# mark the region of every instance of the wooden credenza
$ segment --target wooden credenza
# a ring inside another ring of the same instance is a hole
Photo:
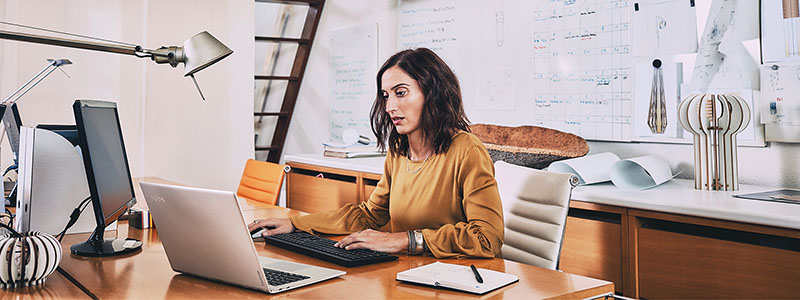
[[[800,298],[800,287],[796,280],[800,274],[800,205],[739,199],[731,195],[773,190],[774,188],[741,185],[741,190],[734,192],[716,192],[695,190],[690,180],[673,180],[664,185],[647,191],[625,191],[608,184],[578,187],[573,192],[562,251],[560,269],[566,272],[613,281],[617,292],[629,297],[654,299],[677,298],[729,299],[735,298]]]
[[[311,213],[338,208],[348,203],[359,203],[368,199],[381,177],[380,174],[334,168],[324,166],[294,162],[287,162],[291,169],[287,176],[287,207]]]
[[[573,192],[561,256],[560,269],[566,272],[615,282],[616,292],[632,298],[800,298],[800,230],[800,205],[737,199],[731,195],[771,190],[775,188],[742,185],[739,192],[715,192],[695,190],[690,180],[673,180],[663,185],[646,191],[622,191],[609,183],[578,187]],[[287,181],[287,203],[290,208],[311,212],[340,207],[343,203],[363,201],[369,196],[382,171],[382,160],[332,160],[316,155],[287,156],[286,161],[292,168]]]

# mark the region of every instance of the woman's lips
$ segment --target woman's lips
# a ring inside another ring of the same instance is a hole
[[[403,120],[405,119],[402,117],[393,117],[391,118],[394,125],[397,125]]]

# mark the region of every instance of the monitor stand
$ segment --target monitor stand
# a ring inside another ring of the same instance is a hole
[[[71,253],[78,256],[91,257],[105,257],[122,255],[137,252],[141,250],[142,242],[138,240],[129,238],[127,239],[103,239],[103,234],[106,227],[98,225],[97,227],[90,237],[86,242],[75,244],[70,247]]]

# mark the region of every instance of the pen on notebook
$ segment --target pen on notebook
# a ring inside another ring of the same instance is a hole
[[[475,264],[471,264],[470,267],[475,276],[476,279],[478,283],[483,283],[483,280],[477,269],[474,265]]]

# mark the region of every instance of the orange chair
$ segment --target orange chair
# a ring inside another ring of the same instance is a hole
[[[248,199],[267,203],[272,205],[276,205],[278,200],[283,180],[285,176],[285,170],[288,166],[267,162],[248,159],[237,191],[237,195]]]

